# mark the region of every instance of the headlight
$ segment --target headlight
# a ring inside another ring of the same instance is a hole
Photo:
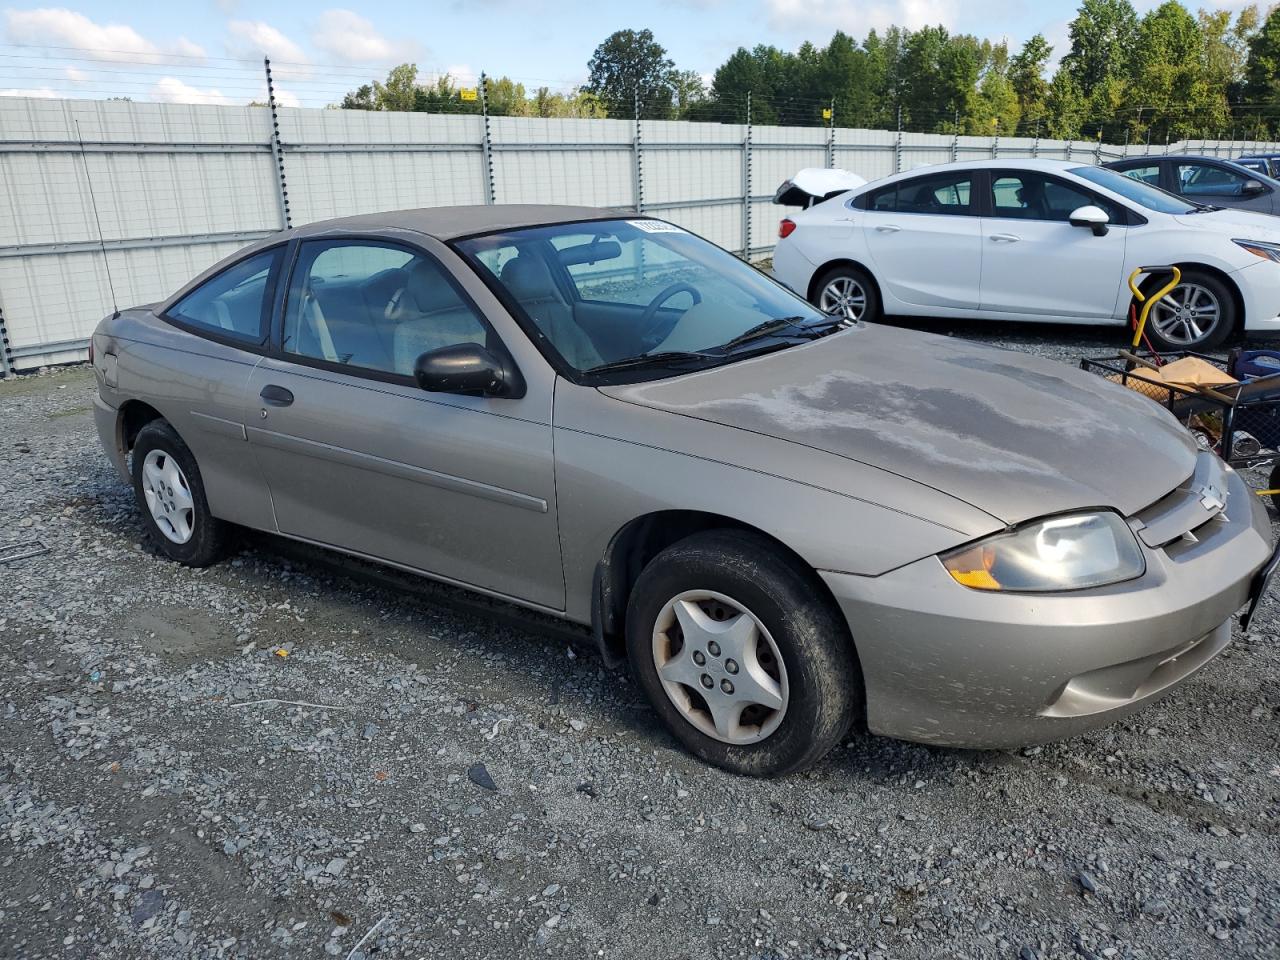
[[[1145,571],[1145,560],[1131,529],[1116,513],[1102,512],[1049,518],[994,536],[939,557],[955,581],[971,588],[996,591],[1039,592],[1074,590],[1105,585],[1140,577]]]
[[[1240,239],[1234,239],[1233,242],[1247,251],[1259,257],[1280,263],[1280,244]]]

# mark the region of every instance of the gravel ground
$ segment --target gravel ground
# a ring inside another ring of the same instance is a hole
[[[91,425],[91,372],[82,367],[0,383],[0,545],[39,540],[50,552],[0,566],[0,957],[398,957],[909,958],[1280,957],[1280,624],[1271,601],[1250,633],[1170,697],[1128,721],[1062,744],[1009,752],[960,752],[859,737],[807,774],[772,783],[737,778],[693,761],[660,729],[628,677],[604,671],[592,651],[538,618],[423,584],[415,590],[261,536],[248,538],[234,560],[202,572],[161,561],[146,541],[129,491],[108,467]],[[959,333],[1063,358],[1114,349],[1117,334],[1020,328],[984,334],[972,327]]]

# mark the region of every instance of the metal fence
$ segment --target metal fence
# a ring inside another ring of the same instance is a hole
[[[436,205],[533,202],[583,204],[641,211],[668,219],[748,258],[769,255],[783,210],[770,204],[776,186],[802,167],[841,166],[871,179],[914,167],[962,159],[1034,156],[1096,162],[1134,154],[1179,149],[1230,157],[1274,144],[1218,141],[1126,146],[1020,138],[978,137],[835,128],[603,119],[547,119],[293,108],[168,104],[125,101],[31,99],[0,97],[0,374],[84,358],[89,334],[114,301],[123,306],[157,301],[215,261],[248,242],[290,225],[351,214]]]

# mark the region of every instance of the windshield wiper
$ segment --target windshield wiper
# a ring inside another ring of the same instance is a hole
[[[815,339],[823,334],[829,327],[839,325],[843,321],[833,318],[828,321],[807,324],[800,322],[806,319],[799,316],[770,319],[752,327],[723,344],[720,349],[728,351],[742,345],[760,340],[781,333],[791,327],[796,331],[793,335],[802,336],[808,339]]]
[[[724,358],[717,355],[703,352],[685,351],[663,351],[658,353],[636,355],[596,365],[582,371],[583,374],[599,374],[623,370],[655,366],[668,366],[703,360],[719,360]]]

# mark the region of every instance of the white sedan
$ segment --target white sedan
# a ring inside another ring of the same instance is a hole
[[[1182,269],[1182,283],[1153,310],[1147,332],[1156,349],[1207,349],[1222,343],[1234,330],[1280,331],[1280,217],[1194,204],[1110,169],[1071,162],[1029,159],[962,162],[919,169],[874,181],[782,219],[773,263],[775,276],[824,311],[869,320],[884,314],[948,318],[1119,324],[1126,323],[1131,300],[1126,278],[1136,267],[1175,264]]]

